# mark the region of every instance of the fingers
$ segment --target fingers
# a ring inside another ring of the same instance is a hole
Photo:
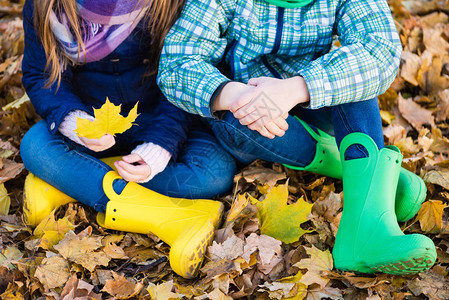
[[[278,127],[285,132],[289,127],[289,126],[283,115],[283,116],[280,117],[273,120],[273,121],[277,126]],[[288,114],[287,115],[288,117]]]
[[[265,124],[265,128],[272,134],[276,136],[282,137],[281,136],[285,135],[285,130],[284,130],[278,126],[275,122],[272,121]]]
[[[116,167],[119,174],[122,178],[128,181],[140,182],[146,180],[151,174],[151,167],[144,163],[142,164],[137,165],[133,165],[122,160],[123,161],[118,161],[114,162],[115,167]]]
[[[122,157],[122,160],[129,164],[130,164],[141,161],[142,162],[143,162],[142,158],[137,154],[133,153]]]
[[[81,142],[85,145],[84,146],[88,148],[93,151],[98,152],[103,151],[110,148],[111,147],[115,144],[115,137],[109,134],[105,134],[105,135],[98,139],[89,139],[84,137],[80,137]]]

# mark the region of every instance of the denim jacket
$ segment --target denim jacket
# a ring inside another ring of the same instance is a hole
[[[187,111],[205,116],[211,116],[210,106],[215,94],[229,79],[246,83],[250,78],[264,76],[280,78],[287,78],[300,75],[305,79],[310,95],[310,109],[371,99],[384,92],[395,78],[399,65],[402,47],[389,7],[386,0],[315,0],[303,7],[293,8],[284,8],[269,4],[264,0],[188,0],[180,17],[166,37],[159,67],[158,83],[168,100]],[[334,37],[338,37],[341,47],[333,47]],[[222,66],[227,66],[229,72],[224,72]]]
[[[174,159],[186,138],[191,121],[191,116],[168,102],[159,89],[156,83],[155,76],[144,76],[147,70],[146,62],[149,58],[148,56],[151,39],[148,32],[143,29],[143,21],[139,24],[129,37],[116,48],[110,55],[98,61],[75,66],[68,66],[62,75],[62,80],[58,91],[55,84],[48,89],[43,88],[45,81],[44,72],[46,61],[44,49],[36,33],[33,23],[33,1],[26,0],[23,11],[25,38],[25,47],[22,65],[23,77],[22,82],[31,101],[37,112],[47,123],[50,132],[55,133],[66,115],[72,110],[83,110],[93,115],[93,108],[100,108],[107,98],[116,105],[121,104],[122,114],[126,115],[133,106],[138,102],[138,117],[128,133],[135,137],[133,141],[134,147],[145,142],[157,144],[171,153]]]

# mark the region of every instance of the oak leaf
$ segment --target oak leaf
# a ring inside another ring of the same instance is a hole
[[[262,234],[268,235],[284,242],[285,243],[292,243],[296,241],[304,234],[308,232],[300,227],[301,224],[307,221],[313,205],[305,202],[303,198],[298,199],[296,203],[291,205],[287,205],[288,191],[288,185],[280,185],[275,187],[267,194],[265,199],[256,203],[258,207],[258,217],[261,225],[260,228]]]
[[[115,106],[107,97],[105,104],[99,109],[94,109],[95,120],[91,121],[87,119],[77,118],[77,127],[74,131],[81,137],[85,137],[91,139],[98,139],[107,134],[115,135],[115,134],[124,132],[130,128],[137,117],[137,107],[138,103],[131,109],[127,117],[120,116],[121,105]]]
[[[442,201],[436,200],[430,200],[423,203],[421,208],[417,215],[417,219],[420,223],[421,229],[426,232],[439,232],[442,228],[442,219],[443,211],[447,206]]]

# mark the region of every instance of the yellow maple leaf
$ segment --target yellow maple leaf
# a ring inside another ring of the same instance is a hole
[[[152,283],[149,283],[147,290],[152,298],[153,299],[181,299],[184,295],[172,292],[174,284],[172,280],[157,285]]]
[[[122,133],[129,129],[133,124],[138,115],[137,112],[137,107],[138,103],[132,108],[127,117],[120,116],[121,105],[117,106],[110,102],[107,97],[105,104],[99,109],[94,109],[95,120],[91,121],[86,119],[77,118],[77,127],[74,131],[81,137],[85,137],[91,139],[96,139],[100,138],[106,134],[110,134],[115,136],[115,134]]]
[[[332,256],[329,250],[323,251],[313,246],[311,248],[305,247],[304,248],[310,257],[301,260],[297,263],[293,265],[299,268],[308,270],[306,274],[301,278],[300,282],[308,286],[315,283],[320,285],[322,289],[326,286],[330,279],[322,276],[333,269],[333,261]]]
[[[430,200],[423,203],[421,208],[417,216],[417,220],[419,220],[421,228],[424,232],[439,232],[442,228],[442,219],[443,211],[447,206],[442,201],[436,200]]]
[[[41,239],[41,243],[38,245],[44,249],[50,249],[65,237],[66,233],[75,228],[75,226],[65,217],[56,221],[54,215],[55,211],[52,211],[48,216],[44,218],[34,230],[33,235]]]
[[[292,243],[296,241],[304,234],[308,232],[300,227],[300,224],[306,222],[307,218],[311,211],[313,205],[305,202],[303,198],[298,199],[296,203],[291,205],[287,205],[288,191],[288,185],[278,185],[268,192],[265,199],[256,203],[258,207],[258,217],[261,225],[260,228],[262,234],[268,235],[284,242],[285,243]]]

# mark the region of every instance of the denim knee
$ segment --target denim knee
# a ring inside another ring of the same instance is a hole
[[[38,156],[36,152],[43,149],[47,145],[49,141],[48,137],[50,134],[48,131],[45,121],[41,120],[29,129],[27,133],[24,136],[21,142],[20,147],[20,154],[25,167],[28,169],[31,164],[35,161]]]

